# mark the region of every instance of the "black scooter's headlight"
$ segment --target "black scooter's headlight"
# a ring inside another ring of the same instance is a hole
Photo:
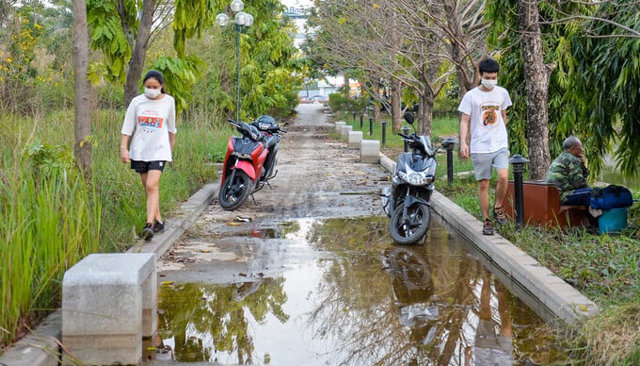
[[[424,172],[418,172],[410,171],[407,173],[401,171],[397,173],[399,177],[411,185],[418,186],[423,186],[429,184],[433,182],[433,176],[429,176]]]

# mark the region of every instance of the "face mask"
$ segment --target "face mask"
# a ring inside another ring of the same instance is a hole
[[[486,79],[482,79],[481,83],[485,88],[489,89],[493,89],[497,84],[497,80]]]
[[[161,90],[159,89],[155,89],[145,88],[144,90],[144,94],[147,98],[151,99],[155,99],[157,97],[161,94]]]

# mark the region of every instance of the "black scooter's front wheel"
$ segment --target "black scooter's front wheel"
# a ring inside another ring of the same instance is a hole
[[[430,207],[423,204],[415,204],[407,208],[407,213],[405,218],[404,213],[404,205],[400,204],[394,211],[391,217],[390,224],[390,232],[393,240],[398,244],[405,245],[414,244],[423,238],[426,234],[428,230],[430,222]]]
[[[246,200],[249,195],[252,186],[250,177],[244,172],[242,170],[236,169],[226,178],[221,187],[219,193],[219,201],[222,208],[229,211],[237,208]]]

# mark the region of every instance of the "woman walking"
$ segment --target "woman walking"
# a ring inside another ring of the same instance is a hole
[[[129,105],[122,127],[121,152],[121,158],[124,163],[130,163],[132,169],[139,173],[146,192],[146,223],[141,234],[142,238],[148,241],[152,238],[154,234],[164,230],[164,222],[160,213],[159,204],[159,181],[166,163],[172,161],[172,153],[174,145],[176,129],[175,124],[175,103],[174,98],[164,92],[164,77],[159,71],[150,70],[143,79],[144,93],[134,98]]]

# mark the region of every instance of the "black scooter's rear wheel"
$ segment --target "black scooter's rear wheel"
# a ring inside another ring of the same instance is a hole
[[[221,187],[219,194],[219,200],[221,207],[225,210],[233,210],[240,206],[248,197],[252,186],[250,177],[244,172],[242,170],[236,169],[226,178]]]
[[[398,244],[405,245],[414,244],[423,238],[426,234],[428,230],[430,222],[430,207],[423,204],[415,204],[408,208],[406,218],[403,215],[404,205],[400,204],[394,211],[390,220],[390,232],[393,240]]]

